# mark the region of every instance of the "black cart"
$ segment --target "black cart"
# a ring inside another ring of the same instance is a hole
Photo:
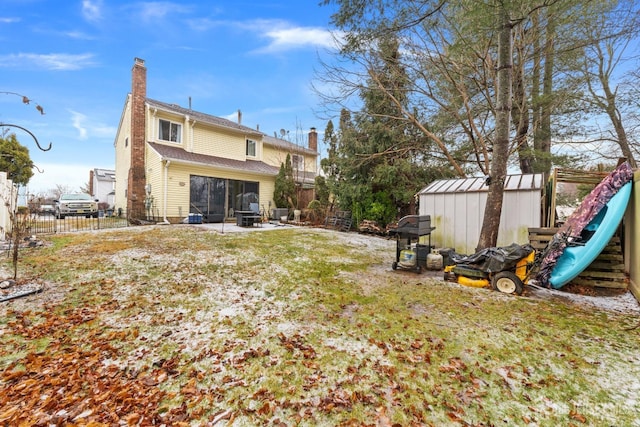
[[[389,230],[389,234],[396,237],[396,259],[391,266],[393,270],[400,268],[414,270],[419,274],[422,270],[421,260],[426,260],[426,255],[431,251],[431,232],[436,228],[431,226],[431,219],[430,215],[408,215],[400,219],[396,229]],[[414,252],[415,262],[410,266],[404,265],[401,261],[401,254],[404,249],[411,248],[415,242],[415,254]],[[428,246],[419,244],[419,239],[424,236],[428,236]]]

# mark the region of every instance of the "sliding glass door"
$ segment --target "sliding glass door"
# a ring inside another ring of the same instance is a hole
[[[259,183],[250,181],[230,180],[219,178],[190,175],[190,205],[189,212],[203,214],[203,222],[221,222],[227,217],[234,217],[234,212],[238,210],[246,211],[250,210],[259,211]]]
[[[222,222],[225,217],[226,180],[224,179],[191,175],[190,180],[190,205],[189,212],[203,214],[203,222]]]

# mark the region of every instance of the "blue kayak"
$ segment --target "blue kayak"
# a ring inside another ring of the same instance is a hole
[[[632,183],[627,181],[582,231],[582,240],[576,245],[569,244],[558,259],[548,281],[552,288],[558,289],[567,284],[585,270],[600,254],[608,244],[622,221],[630,199]]]

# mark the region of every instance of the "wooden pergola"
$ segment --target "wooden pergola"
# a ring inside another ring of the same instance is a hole
[[[544,199],[542,204],[543,208],[542,219],[542,227],[554,228],[556,225],[556,200],[558,183],[571,183],[591,185],[598,185],[610,172],[600,171],[592,172],[574,169],[556,168],[553,171],[547,183]]]

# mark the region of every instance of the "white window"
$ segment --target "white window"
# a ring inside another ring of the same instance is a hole
[[[159,120],[159,139],[161,140],[174,142],[179,143],[181,142],[181,125],[177,123],[172,122],[165,120]]]
[[[292,166],[294,170],[304,170],[304,156],[293,154],[292,157]]]
[[[246,155],[250,157],[255,157],[256,155],[256,141],[248,139],[246,141]]]

